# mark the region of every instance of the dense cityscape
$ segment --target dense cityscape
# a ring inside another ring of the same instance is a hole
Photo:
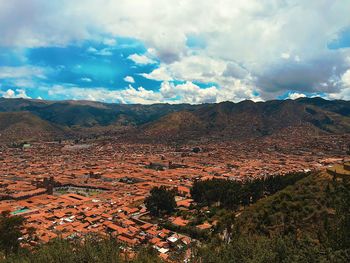
[[[350,1],[334,0],[221,0],[189,1],[141,0],[0,0],[0,263],[336,263],[350,263]]]
[[[114,237],[120,242],[126,244],[125,250],[130,254],[136,248],[146,244],[151,245],[158,250],[160,257],[166,260],[181,251],[184,260],[189,260],[191,255],[191,245],[196,239],[188,235],[164,227],[165,221],[180,228],[190,224],[202,231],[209,230],[217,224],[217,220],[200,222],[195,226],[195,217],[187,216],[194,212],[195,205],[190,192],[193,182],[217,179],[225,179],[242,182],[256,178],[263,178],[269,175],[282,175],[293,172],[321,171],[335,164],[342,163],[346,160],[348,136],[326,136],[313,138],[309,142],[314,148],[297,141],[289,142],[285,140],[273,139],[256,140],[254,144],[235,142],[219,143],[196,146],[192,145],[172,146],[161,144],[142,144],[122,143],[111,140],[86,141],[82,143],[71,141],[26,143],[15,147],[1,147],[0,183],[1,191],[0,211],[10,211],[12,215],[19,215],[26,218],[25,225],[26,229],[35,229],[35,235],[29,237],[28,233],[24,232],[30,245],[42,244],[56,238],[73,239],[81,238],[88,234],[95,233]],[[184,215],[168,215],[160,221],[151,217],[144,203],[152,188],[161,186],[175,191],[176,206],[179,210],[189,212]]]

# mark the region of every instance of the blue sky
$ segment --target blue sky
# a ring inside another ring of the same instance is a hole
[[[9,98],[18,97],[57,100],[67,99],[90,100],[123,103],[190,103],[194,104],[211,102],[251,100],[258,101],[262,100],[320,96],[330,99],[350,99],[350,6],[346,1],[290,0],[286,1],[266,0],[245,0],[232,2],[227,0],[208,0],[199,4],[195,1],[129,0],[54,0],[50,1],[42,0],[0,0],[0,96]]]
[[[24,67],[34,72],[31,74],[18,76],[14,70],[13,72],[14,76],[11,76],[11,72],[2,78],[1,87],[3,91],[14,88],[19,89],[26,89],[26,94],[30,97],[34,98],[53,99],[70,99],[70,93],[66,94],[49,95],[50,87],[61,86],[66,87],[67,90],[72,87],[80,87],[89,89],[102,88],[112,91],[118,89],[127,88],[130,84],[150,90],[158,90],[161,82],[142,77],[140,74],[145,73],[150,73],[159,66],[159,61],[155,58],[146,57],[147,50],[143,43],[135,39],[116,37],[91,41],[87,40],[70,44],[66,46],[54,46],[13,49],[4,47],[1,51],[0,67],[7,68],[13,67],[19,69]],[[133,60],[134,56],[148,58],[143,63]]]

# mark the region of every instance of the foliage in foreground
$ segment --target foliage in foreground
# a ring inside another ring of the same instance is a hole
[[[114,239],[103,239],[96,236],[91,236],[86,239],[85,242],[77,241],[69,241],[61,239],[56,239],[44,245],[38,247],[31,251],[23,249],[14,254],[9,255],[7,258],[0,261],[6,263],[82,263],[80,262],[89,263],[152,263],[161,262],[156,253],[152,249],[148,248],[141,249],[137,255],[132,259],[124,253],[121,253],[120,245]]]
[[[4,254],[7,255],[11,253],[16,253],[18,250],[20,246],[19,238],[22,236],[21,229],[23,228],[24,218],[20,216],[10,216],[10,212],[6,211],[5,211],[0,214],[0,251],[4,251]]]
[[[350,262],[350,180],[333,178],[326,174],[319,174],[310,176],[292,186],[268,198],[261,200],[244,211],[241,216],[236,217],[231,213],[222,218],[219,225],[226,242],[222,242],[206,245],[197,250],[194,262],[219,262],[241,262],[245,263],[266,262],[283,262],[287,263],[302,262],[328,262],[341,263]]]
[[[210,244],[199,249],[196,254],[193,261],[195,263],[203,262],[208,263],[274,263],[272,262],[281,263],[302,263],[306,262],[311,263],[324,263],[328,262],[337,263],[342,263],[349,262],[350,258],[350,249],[342,250],[335,250],[331,248],[324,248],[311,240],[307,239],[298,240],[290,236],[277,237],[272,239],[262,236],[253,236],[249,237],[241,236],[239,238],[235,239],[229,244]]]

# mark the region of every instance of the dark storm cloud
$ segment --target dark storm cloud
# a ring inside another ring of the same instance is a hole
[[[297,91],[303,93],[336,93],[341,87],[339,81],[341,77],[348,68],[348,65],[343,54],[341,53],[329,51],[322,56],[306,61],[302,60],[298,61],[283,59],[278,63],[268,68],[261,74],[257,76],[256,83],[264,92],[265,96],[269,96],[269,94],[283,93],[289,90]]]

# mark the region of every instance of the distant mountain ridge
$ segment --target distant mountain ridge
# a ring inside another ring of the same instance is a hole
[[[12,126],[6,126],[7,132],[12,134],[11,129],[17,123],[25,126],[29,132],[31,128],[39,134],[47,134],[47,137],[54,136],[63,136],[75,129],[93,129],[97,128],[101,130],[108,127],[108,130],[117,130],[122,127],[135,131],[131,136],[161,140],[182,140],[203,138],[240,139],[273,135],[286,128],[303,127],[325,133],[350,133],[350,102],[341,100],[331,101],[320,98],[303,98],[295,100],[275,100],[264,102],[243,101],[238,103],[226,102],[211,104],[192,105],[188,104],[164,104],[142,105],[111,104],[99,102],[85,101],[52,101],[17,99],[8,99],[0,98],[0,112],[2,112],[0,127],[0,132],[5,129],[1,123],[7,123],[8,117],[13,119]],[[11,114],[7,115],[3,113],[20,113],[25,112],[22,119]]]
[[[103,126],[111,125],[119,122],[124,125],[138,125],[155,120],[164,115],[172,112],[186,109],[196,107],[188,104],[180,104],[176,105],[164,104],[142,105],[134,104],[113,104],[89,101],[46,101],[38,100],[16,99],[8,99],[0,98],[0,112],[23,111],[27,111],[45,120],[56,124],[70,127],[73,126],[78,126],[91,127],[96,125]]]
[[[259,102],[245,101],[238,103],[225,102],[217,104],[211,104],[192,111],[181,111],[169,114],[154,122],[147,124],[144,128],[145,133],[149,136],[168,136],[180,138],[212,137],[216,137],[226,139],[240,139],[270,135],[289,127],[294,127],[305,126],[305,128],[312,129],[326,133],[350,133],[350,102],[329,102],[318,106],[313,99],[293,101],[292,100]]]

